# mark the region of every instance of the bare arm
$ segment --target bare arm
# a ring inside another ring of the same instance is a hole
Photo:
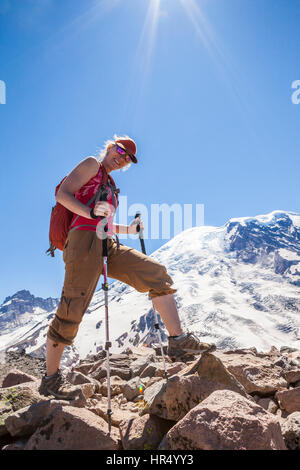
[[[124,234],[136,234],[138,233],[136,229],[137,229],[137,224],[128,225],[114,224],[113,225],[113,229],[115,233]],[[141,221],[139,222],[140,226],[140,230],[144,230],[143,222]]]
[[[69,173],[67,177],[61,185],[57,193],[56,197],[56,201],[58,202],[74,213],[87,218],[91,219],[90,214],[90,208],[76,199],[74,195],[78,190],[92,178],[96,175],[99,169],[99,163],[95,157],[88,157],[83,160]]]

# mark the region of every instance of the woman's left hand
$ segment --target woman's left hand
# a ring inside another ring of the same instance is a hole
[[[140,230],[144,230],[143,222],[141,221],[139,221],[137,225],[136,223],[129,226],[128,227],[128,234],[136,234],[140,232],[137,232],[137,226],[140,225]]]

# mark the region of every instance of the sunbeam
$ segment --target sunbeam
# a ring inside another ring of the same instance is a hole
[[[245,83],[241,73],[233,63],[218,40],[208,20],[196,0],[179,0],[184,9],[189,19],[193,25],[196,33],[206,48],[219,73],[220,76],[227,87],[231,92],[234,99],[237,105],[244,117],[248,125],[248,129],[257,140],[257,131],[254,124],[255,120],[249,119],[251,112],[248,104],[243,97],[243,90],[241,90],[240,85]]]
[[[136,122],[136,112],[143,101],[151,66],[151,63],[155,46],[157,33],[157,28],[160,15],[160,4],[161,0],[149,0],[149,3],[145,19],[135,57],[132,69],[129,87],[131,88],[127,93],[126,103],[124,107],[124,116],[129,120],[129,110],[130,112],[130,122]],[[139,78],[138,84],[136,81],[137,74]]]
[[[145,79],[148,75],[152,57],[155,44],[156,34],[160,8],[160,0],[150,0],[145,21],[142,32],[136,56],[136,60],[139,62],[142,69],[143,77],[143,82],[145,82]]]

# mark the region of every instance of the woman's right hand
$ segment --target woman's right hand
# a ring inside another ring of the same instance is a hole
[[[98,201],[95,205],[94,210],[94,214],[97,216],[101,216],[107,218],[111,215],[115,214],[114,213],[114,209],[113,206],[106,201]]]

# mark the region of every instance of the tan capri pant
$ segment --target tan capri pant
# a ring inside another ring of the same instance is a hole
[[[96,232],[90,231],[75,230],[68,235],[63,252],[63,259],[65,263],[65,278],[60,301],[55,316],[50,324],[47,336],[54,341],[71,345],[77,333],[82,318],[90,303],[98,283],[99,277],[103,272],[102,241],[97,236]],[[140,252],[122,244],[118,247],[114,239],[108,237],[108,254],[107,275],[111,278],[121,281],[133,287],[140,292],[148,292],[151,299],[155,297],[175,293],[176,289],[170,287],[173,283],[164,266]]]

